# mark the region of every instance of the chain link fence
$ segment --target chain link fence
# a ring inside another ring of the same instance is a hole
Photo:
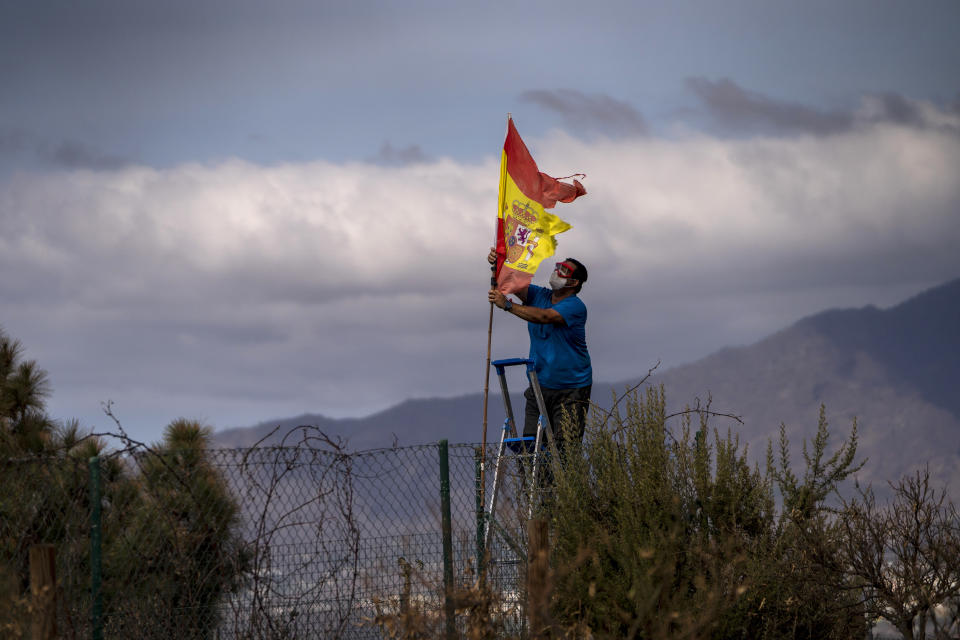
[[[230,450],[192,449],[160,452],[126,442],[119,450],[92,458],[73,454],[42,458],[0,459],[0,601],[0,636],[27,637],[30,616],[30,548],[43,543],[55,548],[57,633],[64,638],[382,638],[386,632],[383,620],[416,612],[429,635],[443,635],[445,596],[470,590],[477,582],[478,557],[487,552],[485,579],[495,597],[494,615],[501,617],[501,628],[522,629],[526,557],[524,523],[531,514],[527,479],[513,459],[505,462],[489,548],[484,550],[484,520],[480,497],[480,449],[474,445],[451,445],[448,450],[450,527],[449,546],[444,544],[441,446],[428,445],[348,453],[317,431],[301,427],[294,445]],[[486,452],[485,495],[492,489],[495,445]]]

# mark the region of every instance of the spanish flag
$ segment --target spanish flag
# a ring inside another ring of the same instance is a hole
[[[569,224],[546,210],[554,207],[558,201],[568,203],[587,192],[579,181],[574,180],[572,185],[541,173],[514,126],[512,119],[508,119],[508,129],[501,158],[496,253],[496,279],[498,289],[506,294],[528,287],[541,261],[553,255],[557,244],[554,236],[571,228]]]

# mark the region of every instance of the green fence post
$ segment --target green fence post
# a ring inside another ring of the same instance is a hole
[[[455,611],[453,596],[452,535],[449,466],[448,441],[444,439],[439,442],[440,484],[442,519],[442,533],[446,624],[446,635],[449,640],[456,640]]]
[[[482,475],[483,452],[481,447],[475,447],[475,483],[476,515],[476,565],[479,576],[483,576],[482,566],[485,551],[484,546],[484,531],[485,517],[483,499]]]
[[[89,459],[91,512],[90,517],[90,553],[91,575],[91,636],[93,640],[103,640],[102,616],[101,565],[101,483],[99,460],[98,455]]]

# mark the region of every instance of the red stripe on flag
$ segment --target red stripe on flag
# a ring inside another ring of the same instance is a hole
[[[580,182],[575,179],[572,185],[558,180],[540,171],[516,129],[511,118],[508,122],[508,130],[504,145],[507,162],[507,172],[517,186],[527,197],[538,202],[545,208],[553,208],[557,202],[571,202],[578,197],[586,194],[586,190]]]
[[[500,273],[506,258],[506,244],[504,234],[504,222],[502,216],[497,219],[497,228],[496,261],[495,277],[499,279]]]
[[[503,269],[498,278],[497,285],[497,289],[505,294],[514,293],[528,287],[532,281],[533,275],[518,271],[509,267]]]

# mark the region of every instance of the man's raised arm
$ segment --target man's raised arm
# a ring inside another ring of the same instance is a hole
[[[545,309],[540,307],[512,304],[508,308],[506,295],[494,288],[491,288],[488,295],[489,301],[519,318],[537,324],[556,324],[566,326],[566,322],[562,315],[553,308]]]

